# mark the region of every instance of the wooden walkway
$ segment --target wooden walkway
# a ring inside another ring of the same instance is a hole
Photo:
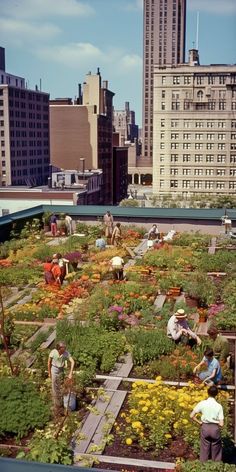
[[[214,236],[211,240],[211,245],[208,250],[208,253],[211,254],[215,254],[216,250],[216,244],[217,238],[215,237]]]

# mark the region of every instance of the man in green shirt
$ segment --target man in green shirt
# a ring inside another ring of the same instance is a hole
[[[70,371],[68,377],[71,380],[74,367],[74,360],[66,349],[66,345],[62,342],[58,342],[55,349],[50,352],[48,360],[48,375],[52,382],[52,395],[55,415],[59,414],[63,412],[63,397],[62,390],[64,375],[64,369],[66,365],[67,359],[70,363]]]
[[[230,352],[229,342],[226,337],[222,336],[218,331],[216,327],[213,326],[208,329],[208,333],[209,337],[213,340],[213,344],[212,348],[214,352],[214,356],[217,360],[221,361],[226,362]]]

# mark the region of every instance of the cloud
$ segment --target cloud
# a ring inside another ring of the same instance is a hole
[[[125,10],[134,11],[138,10],[142,10],[143,8],[143,0],[129,0],[129,2],[125,4]]]
[[[61,30],[57,26],[50,23],[38,24],[37,22],[29,23],[24,21],[6,18],[0,18],[0,38],[7,37],[14,42],[18,39],[19,44],[26,41],[41,40],[46,40],[51,39],[58,35]]]
[[[142,59],[139,55],[133,54],[127,54],[120,59],[120,64],[123,69],[128,70],[139,68],[138,69],[142,67]]]
[[[229,15],[235,13],[236,13],[236,1],[234,0],[189,0],[188,3],[188,8],[191,10],[198,11],[202,11],[213,14],[222,15]]]
[[[88,16],[94,13],[94,9],[89,5],[79,0],[1,0],[1,14],[7,16],[18,18],[25,18],[23,19],[35,18],[39,19],[40,18],[53,16],[72,17],[84,16]]]
[[[81,64],[85,65],[94,64],[94,60],[104,60],[104,55],[100,49],[90,43],[70,43],[70,44],[58,46],[51,46],[39,49],[36,53],[41,59],[55,62],[71,68],[77,68],[81,66]]]
[[[135,54],[127,54],[122,49],[109,47],[105,51],[90,43],[77,42],[79,43],[70,43],[63,45],[42,47],[38,49],[34,50],[34,52],[41,60],[53,62],[72,69],[81,69],[81,67],[93,70],[95,66],[103,67],[110,71],[120,75],[124,75],[140,69],[142,65],[142,61],[141,57]]]

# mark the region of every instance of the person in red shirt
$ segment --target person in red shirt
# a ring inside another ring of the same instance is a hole
[[[58,262],[58,259],[53,259],[52,262],[52,267],[51,271],[54,279],[54,281],[56,284],[61,285],[61,269]]]
[[[44,277],[46,284],[52,284],[54,282],[54,278],[52,272],[52,268],[53,264],[52,263],[52,259],[48,257],[43,265],[44,273]]]

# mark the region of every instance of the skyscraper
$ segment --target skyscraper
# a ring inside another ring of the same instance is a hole
[[[186,0],[144,0],[144,26],[143,49],[143,154],[145,158],[150,158],[150,164],[152,163],[153,143],[153,86],[154,88],[153,77],[154,65],[161,67],[168,65],[176,65],[185,62],[185,44],[186,22]]]

